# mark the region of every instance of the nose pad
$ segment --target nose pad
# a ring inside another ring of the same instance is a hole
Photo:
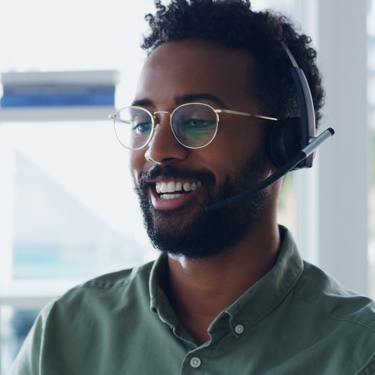
[[[154,134],[150,142],[147,147],[145,154],[145,158],[154,162],[158,164],[168,161],[175,160],[182,160],[186,158],[189,152],[189,150],[180,144],[175,137],[172,131],[170,124],[170,114],[167,112],[157,112],[158,116],[155,118],[156,124]]]

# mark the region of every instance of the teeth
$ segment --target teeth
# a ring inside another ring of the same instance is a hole
[[[167,200],[175,199],[180,197],[184,194],[163,194],[159,197],[162,199]]]
[[[184,190],[185,192],[194,191],[198,189],[198,188],[202,186],[201,182],[185,182],[183,183],[179,181],[171,181],[167,182],[156,182],[155,189],[156,187],[156,192],[159,194],[171,193],[178,192]],[[168,194],[169,197],[174,196],[176,195],[181,196],[181,194]],[[172,198],[164,198],[167,199],[174,199]]]
[[[170,192],[171,193],[175,191],[176,184],[174,183],[176,182],[171,181],[167,183],[167,192]]]

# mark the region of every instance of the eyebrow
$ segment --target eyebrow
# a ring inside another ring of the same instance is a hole
[[[151,100],[147,99],[138,99],[140,100],[134,100],[131,104],[131,106],[150,107],[153,105],[153,104]]]
[[[222,107],[226,107],[225,103],[218,97],[215,95],[208,93],[192,93],[176,97],[175,101],[177,105],[184,104],[182,103],[195,102],[201,100],[207,100],[218,105]],[[147,107],[151,107],[155,104],[151,100],[146,98],[142,99],[134,100],[131,105],[134,106]]]

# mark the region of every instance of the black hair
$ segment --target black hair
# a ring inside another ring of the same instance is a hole
[[[261,110],[267,115],[282,118],[299,116],[299,109],[297,93],[290,73],[291,63],[283,46],[282,42],[286,45],[293,55],[299,66],[304,72],[310,87],[318,123],[321,117],[320,110],[324,103],[324,91],[321,84],[321,76],[316,65],[317,51],[310,46],[311,38],[302,33],[298,33],[290,20],[283,15],[269,11],[252,11],[250,0],[173,0],[168,4],[164,6],[160,0],[155,0],[156,11],[154,15],[146,14],[146,20],[149,24],[150,30],[149,34],[144,37],[141,46],[149,54],[162,43],[187,39],[202,39],[219,43],[229,48],[248,50],[252,53],[257,63],[255,76],[251,83],[256,92],[256,98]]]

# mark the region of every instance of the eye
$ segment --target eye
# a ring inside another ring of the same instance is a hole
[[[151,133],[152,129],[152,120],[148,114],[146,113],[141,112],[137,112],[133,111],[136,113],[132,113],[132,115],[130,119],[131,131],[134,135],[148,135]]]
[[[196,118],[189,118],[191,119],[184,120],[183,125],[186,129],[187,131],[190,127],[190,129],[200,129],[214,125],[214,122],[212,121]]]
[[[198,139],[204,139],[211,136],[215,132],[216,126],[216,122],[207,120],[191,118],[183,123],[183,131],[184,135],[187,140]]]
[[[215,136],[217,128],[217,116],[211,107],[197,103],[195,104],[182,105],[175,111],[172,117],[172,129],[175,136],[182,144],[188,146],[186,147],[198,148],[208,144]]]
[[[138,122],[134,121],[133,123],[132,121],[132,132],[141,135],[149,134],[152,130],[152,123],[150,122]]]
[[[210,131],[214,128],[216,127],[216,121],[201,119],[196,118],[192,118],[190,119],[184,120],[182,124],[185,131],[186,132],[193,132],[191,133],[198,132],[203,132]]]

